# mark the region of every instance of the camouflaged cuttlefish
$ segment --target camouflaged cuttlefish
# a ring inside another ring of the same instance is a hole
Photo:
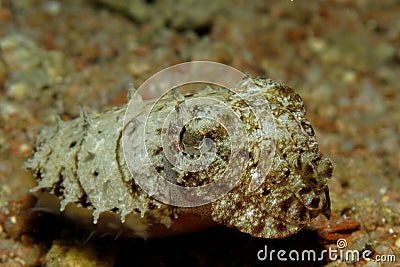
[[[241,163],[243,171],[231,190],[211,203],[196,207],[177,207],[165,204],[150,196],[135,182],[124,158],[122,140],[124,128],[124,117],[127,106],[115,107],[103,113],[93,114],[82,113],[80,117],[70,121],[60,121],[56,124],[43,129],[37,138],[32,156],[25,164],[26,168],[32,170],[39,184],[31,190],[38,193],[41,205],[58,200],[61,211],[96,231],[125,236],[156,237],[194,231],[217,224],[233,227],[257,237],[268,238],[281,238],[297,232],[319,214],[330,215],[330,201],[327,183],[332,175],[333,167],[331,161],[320,154],[314,132],[306,116],[303,101],[297,93],[286,85],[268,79],[247,77],[237,85],[242,95],[225,88],[206,88],[197,92],[181,95],[179,101],[169,93],[156,100],[142,100],[142,107],[152,104],[152,117],[135,117],[135,125],[146,124],[147,155],[159,174],[179,185],[193,187],[207,184],[217,179],[219,175],[227,171],[231,153],[235,148],[226,129],[215,121],[191,120],[173,144],[189,160],[194,158],[200,149],[199,142],[205,138],[214,140],[216,156],[206,169],[195,172],[175,168],[166,158],[160,140],[164,119],[180,102],[201,97],[216,99],[232,110],[240,120],[247,134],[248,160]],[[263,134],[254,112],[242,98],[256,93],[252,88],[255,84],[260,90],[261,96],[267,104],[274,126],[274,133]],[[268,170],[262,173],[262,183],[253,190],[248,190],[260,159],[262,137],[269,140],[274,147]],[[137,134],[134,126],[129,133],[133,138]],[[143,173],[147,172],[147,166],[139,166]]]

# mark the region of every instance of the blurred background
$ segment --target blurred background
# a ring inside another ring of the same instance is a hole
[[[0,266],[175,266],[179,264],[198,266],[282,266],[287,264],[257,261],[257,252],[267,246],[272,249],[312,248],[319,249],[335,246],[336,238],[345,237],[349,248],[361,251],[369,249],[376,254],[394,254],[400,263],[400,78],[400,2],[396,0],[254,1],[134,0],[130,1],[90,0],[48,1],[44,0],[0,0]],[[35,199],[26,192],[35,184],[31,174],[20,168],[33,148],[35,137],[43,125],[54,123],[57,114],[65,120],[77,117],[81,105],[91,110],[100,111],[126,103],[127,84],[132,81],[136,88],[152,74],[171,65],[192,60],[209,60],[228,64],[248,74],[284,82],[299,92],[305,103],[308,117],[316,132],[322,153],[330,157],[335,165],[334,177],[330,184],[333,218],[331,222],[318,220],[299,233],[283,240],[263,240],[223,227],[189,235],[158,240],[134,240],[92,239],[89,234],[75,229],[79,227],[54,215],[32,211]],[[301,262],[305,266],[352,266],[354,262],[322,260],[318,262]],[[361,261],[357,265],[375,266],[371,262]]]

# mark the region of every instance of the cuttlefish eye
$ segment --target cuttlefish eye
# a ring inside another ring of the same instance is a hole
[[[202,123],[198,120],[193,120],[183,127],[180,133],[180,144],[184,153],[195,156],[198,156],[203,153],[210,152],[215,148],[215,142],[211,137],[212,133],[206,131],[215,128],[220,128],[220,126],[212,122],[213,121],[208,122],[204,122],[204,118]],[[216,132],[213,129],[212,132]]]

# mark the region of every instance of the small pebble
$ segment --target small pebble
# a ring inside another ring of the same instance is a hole
[[[25,143],[24,143],[20,145],[19,148],[19,152],[26,155],[30,155],[29,154],[32,148],[31,146]]]
[[[57,1],[48,1],[43,4],[43,9],[48,13],[52,15],[58,15],[60,13],[61,9],[61,4]]]
[[[381,199],[381,200],[384,204],[386,202],[390,200],[388,199],[390,199],[388,195],[384,195]]]
[[[344,72],[343,75],[343,81],[347,83],[351,83],[355,81],[356,77],[356,73],[353,71],[349,71],[351,70]]]

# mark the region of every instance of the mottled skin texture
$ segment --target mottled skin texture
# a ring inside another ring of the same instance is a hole
[[[204,209],[198,209],[200,216],[208,216],[218,223],[233,227],[257,237],[270,238],[281,238],[295,233],[320,213],[329,216],[330,212],[329,193],[327,183],[332,174],[332,163],[318,152],[318,145],[312,128],[305,116],[304,105],[299,95],[285,85],[268,80],[248,77],[242,81],[238,88],[246,94],[253,94],[254,84],[258,86],[268,104],[275,131],[266,137],[274,147],[274,154],[270,161],[270,168],[263,173],[263,183],[253,191],[249,190],[252,175],[260,159],[261,147],[260,125],[256,118],[244,101],[231,91],[219,88],[209,89],[185,96],[186,99],[205,97],[217,99],[227,104],[241,119],[248,134],[249,158],[247,162],[234,162],[247,166],[240,180],[231,191]],[[94,222],[101,221],[103,212],[119,214],[123,223],[127,215],[136,218],[141,232],[137,233],[135,227],[128,229],[133,234],[145,237],[153,235],[145,231],[151,231],[152,225],[164,225],[168,235],[168,228],[174,229],[174,224],[179,218],[179,212],[173,207],[162,203],[151,197],[139,187],[131,176],[124,160],[121,142],[123,119],[126,105],[100,114],[89,115],[83,112],[80,118],[66,122],[59,122],[55,125],[44,129],[37,138],[34,153],[24,166],[33,171],[38,180],[38,185],[34,190],[43,190],[55,195],[61,200],[61,210],[70,204],[90,210],[93,214]],[[208,169],[196,173],[177,170],[165,158],[159,138],[162,129],[163,117],[183,99],[168,93],[155,104],[152,115],[147,120],[149,126],[147,142],[147,150],[155,169],[167,179],[183,186],[197,186],[210,183],[225,171],[231,151],[235,149],[225,129],[213,121],[191,121],[173,144],[189,158],[195,158],[199,153],[201,138],[211,138],[215,143],[216,157]],[[184,232],[184,224],[179,226],[179,233]],[[143,105],[153,105],[155,101],[148,101]],[[143,123],[142,118],[138,117],[136,124]]]
[[[253,79],[255,83],[263,89],[263,95],[268,101],[275,121],[276,133],[276,149],[273,164],[262,185],[255,192],[246,192],[249,185],[249,177],[243,177],[240,184],[222,198],[213,204],[212,218],[218,223],[236,227],[241,231],[246,232],[258,237],[269,238],[278,238],[290,235],[298,231],[320,213],[329,216],[330,212],[330,203],[327,182],[331,177],[333,168],[330,160],[322,156],[318,151],[318,145],[312,128],[305,116],[305,110],[303,102],[297,93],[285,85],[265,79]]]

